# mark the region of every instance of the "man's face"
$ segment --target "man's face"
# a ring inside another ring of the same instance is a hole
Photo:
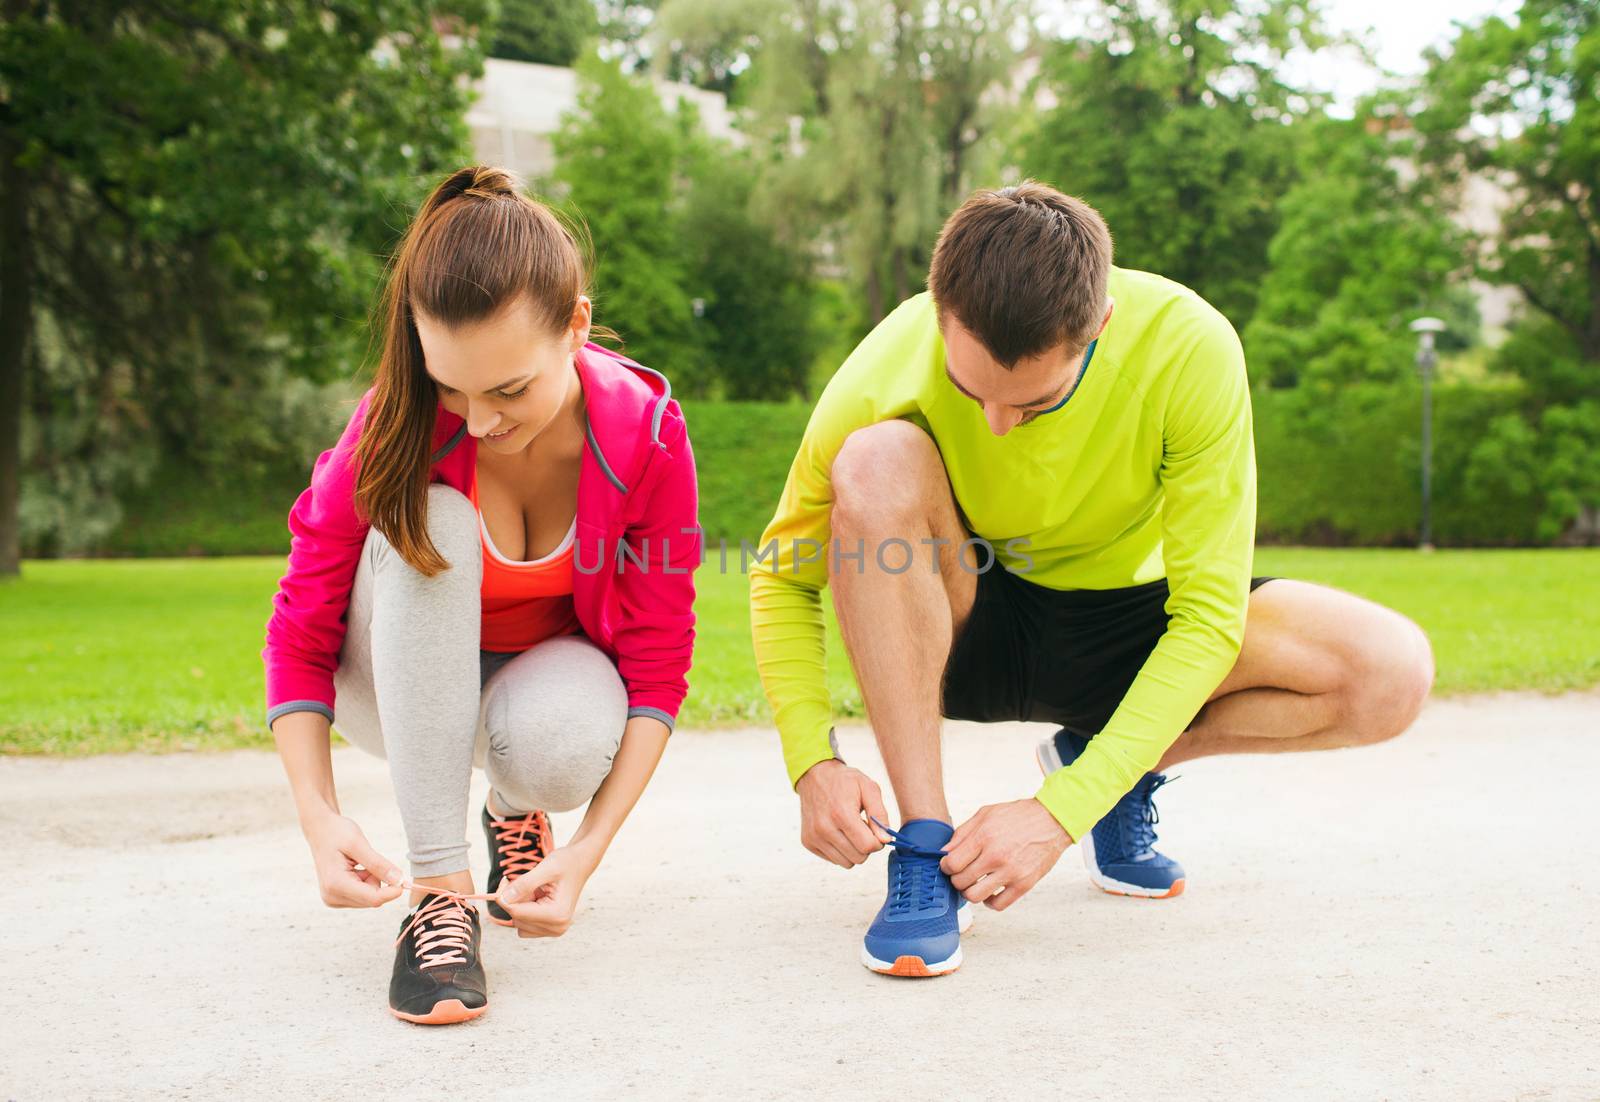
[[[946,373],[957,390],[981,407],[992,433],[1001,437],[1019,425],[1026,424],[1058,404],[1071,391],[1083,369],[1084,348],[1071,348],[1065,343],[1036,356],[1023,359],[1010,369],[995,361],[983,344],[953,317],[943,322],[942,331],[946,347]]]

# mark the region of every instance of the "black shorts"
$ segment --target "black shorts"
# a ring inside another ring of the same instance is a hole
[[[952,649],[943,675],[942,714],[950,718],[990,722],[1018,720],[1053,723],[1090,738],[1106,725],[1169,623],[1164,606],[1170,594],[1166,580],[1110,590],[1054,590],[1031,582],[998,566],[979,575],[973,609]],[[1271,578],[1259,577],[1251,580],[1251,592]]]

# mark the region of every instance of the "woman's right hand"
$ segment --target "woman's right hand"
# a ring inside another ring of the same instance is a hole
[[[400,885],[403,875],[395,865],[374,850],[357,824],[348,818],[335,812],[329,813],[305,824],[303,830],[314,860],[322,901],[328,906],[336,908],[377,907],[397,898],[403,890]]]

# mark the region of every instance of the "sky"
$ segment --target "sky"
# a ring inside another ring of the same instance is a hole
[[[1366,33],[1366,38],[1379,65],[1402,75],[1415,75],[1424,69],[1423,52],[1428,46],[1448,42],[1453,36],[1454,21],[1474,23],[1494,13],[1511,19],[1520,5],[1514,0],[1324,0],[1323,9],[1330,30]],[[1295,66],[1307,84],[1333,92],[1339,104],[1347,108],[1361,95],[1378,87],[1382,76],[1353,56],[1331,54],[1299,60]]]
[[[1415,76],[1425,69],[1423,51],[1430,46],[1446,44],[1455,36],[1455,22],[1475,23],[1492,14],[1514,19],[1521,0],[1320,0],[1319,5],[1328,31],[1356,35],[1366,42],[1378,66],[1400,76]],[[1334,93],[1334,112],[1347,115],[1359,97],[1378,88],[1384,81],[1383,73],[1348,50],[1327,50],[1308,56],[1291,54],[1285,69],[1296,85]],[[1095,0],[1040,0],[1042,17],[1038,27],[1048,33],[1071,36],[1103,28],[1103,10]]]

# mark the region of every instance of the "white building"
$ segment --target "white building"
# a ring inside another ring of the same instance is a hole
[[[569,68],[490,58],[485,61],[485,73],[474,89],[478,95],[466,114],[476,156],[480,161],[513,169],[530,182],[549,175],[554,163],[551,137],[560,129],[564,116],[577,108],[578,84],[576,72]],[[705,131],[713,136],[737,140],[733,117],[722,94],[658,79],[654,83],[664,104],[674,112],[685,99],[697,108]]]

